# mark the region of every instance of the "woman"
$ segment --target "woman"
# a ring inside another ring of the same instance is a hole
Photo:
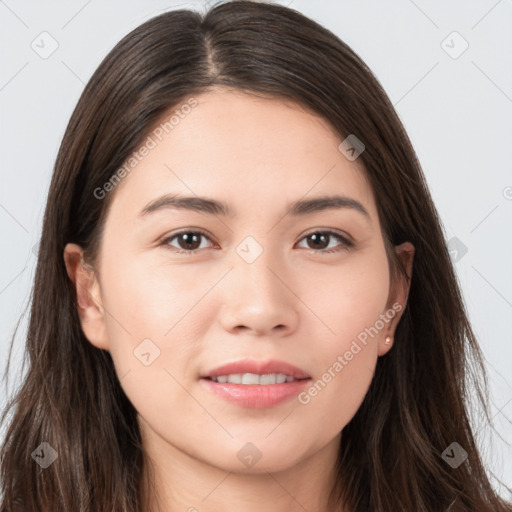
[[[466,408],[466,374],[472,361],[483,374],[481,355],[465,311],[439,221],[416,156],[389,99],[365,64],[336,36],[292,8],[236,0],[213,7],[205,16],[185,9],[166,13],[143,24],[125,37],[103,61],[87,85],[70,120],[56,162],[45,213],[27,341],[30,366],[23,385],[3,415],[11,413],[1,461],[2,511],[197,511],[228,510],[381,512],[396,511],[511,511],[491,487],[476,446]]]

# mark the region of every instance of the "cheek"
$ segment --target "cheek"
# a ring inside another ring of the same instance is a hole
[[[384,247],[380,246],[362,253],[356,253],[337,266],[321,267],[314,271],[303,269],[301,287],[303,300],[317,315],[320,321],[316,324],[322,328],[317,331],[322,333],[322,337],[315,336],[322,346],[332,355],[332,350],[346,350],[351,341],[375,323],[385,311],[389,290],[389,269]]]
[[[319,371],[311,385],[299,398],[299,402],[314,415],[322,417],[323,421],[332,429],[332,434],[344,427],[356,413],[367,392],[372,380],[378,356],[378,344],[388,323],[382,320],[382,316],[386,311],[389,289],[389,270],[384,248],[379,253],[353,260],[337,272],[331,272],[323,282],[322,293],[309,294],[309,300],[328,329],[324,329],[325,336],[315,339],[315,349],[311,354],[315,366]]]
[[[197,272],[189,271],[178,265],[174,268],[167,265],[156,265],[148,258],[134,256],[130,257],[124,256],[117,258],[106,259],[104,267],[104,288],[102,292],[107,313],[107,324],[111,343],[115,345],[120,343],[124,344],[127,337],[135,344],[146,338],[165,341],[181,327],[181,319],[193,314],[192,310],[211,285],[211,279],[197,279]]]
[[[163,264],[162,259],[134,255],[130,257],[124,254],[105,250],[102,297],[107,311],[106,324],[110,352],[122,386],[130,400],[142,414],[151,415],[152,411],[159,411],[168,406],[166,399],[172,396],[172,402],[180,405],[180,410],[184,411],[193,406],[188,395],[180,385],[197,369],[189,363],[196,361],[201,347],[202,333],[209,322],[206,312],[211,312],[213,307],[207,293],[226,270],[210,268],[200,275],[194,265]]]
[[[123,390],[140,415],[157,425],[162,424],[162,431],[179,429],[172,419],[172,410],[180,410],[178,421],[184,416],[197,414],[197,405],[183,386],[191,352],[198,349],[193,340],[195,335],[190,323],[194,317],[193,305],[207,289],[184,275],[179,269],[156,267],[142,257],[129,257],[105,253],[112,257],[106,257],[103,264],[104,282],[103,298],[106,310],[106,325],[110,352]],[[185,279],[189,283],[188,292],[184,291]]]
[[[324,372],[317,376],[305,390],[298,397],[298,401],[303,409],[302,415],[309,418],[313,418],[317,425],[322,425],[322,436],[328,439],[332,438],[348,424],[357,412],[366,395],[372,380],[376,361],[376,353],[371,347],[349,343],[350,347],[348,351],[344,350],[334,351],[328,356],[329,363],[324,367]],[[347,348],[345,343],[343,348]]]

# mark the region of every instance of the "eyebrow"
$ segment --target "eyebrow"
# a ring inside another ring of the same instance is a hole
[[[166,194],[150,202],[146,206],[140,213],[139,217],[144,217],[151,213],[165,209],[170,209],[185,210],[221,216],[234,217],[235,213],[228,204],[211,198],[195,196],[185,196],[178,194]],[[292,202],[288,206],[289,213],[293,216],[300,216],[326,210],[341,209],[351,209],[360,213],[364,216],[371,222],[371,216],[363,205],[358,201],[350,197],[338,195],[332,196],[324,196],[308,199],[303,199]]]

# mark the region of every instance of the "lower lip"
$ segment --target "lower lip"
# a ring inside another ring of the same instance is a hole
[[[209,390],[228,401],[243,407],[257,409],[268,408],[279,404],[293,397],[296,397],[304,388],[311,379],[304,379],[280,384],[260,385],[248,385],[225,383],[220,383],[204,378],[199,379]]]

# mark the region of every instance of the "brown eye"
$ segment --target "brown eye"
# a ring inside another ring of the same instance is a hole
[[[331,231],[317,231],[307,235],[301,240],[307,240],[308,248],[321,253],[331,253],[350,248],[354,245],[350,240],[338,233]],[[333,248],[326,250],[329,246],[332,239],[336,239],[342,243]]]
[[[209,237],[204,233],[200,231],[183,231],[169,237],[162,241],[162,245],[168,245],[176,249],[176,252],[187,253],[192,253],[196,251],[201,248],[201,239],[205,238],[209,240]],[[170,244],[174,239],[178,239],[177,240],[178,247]]]

